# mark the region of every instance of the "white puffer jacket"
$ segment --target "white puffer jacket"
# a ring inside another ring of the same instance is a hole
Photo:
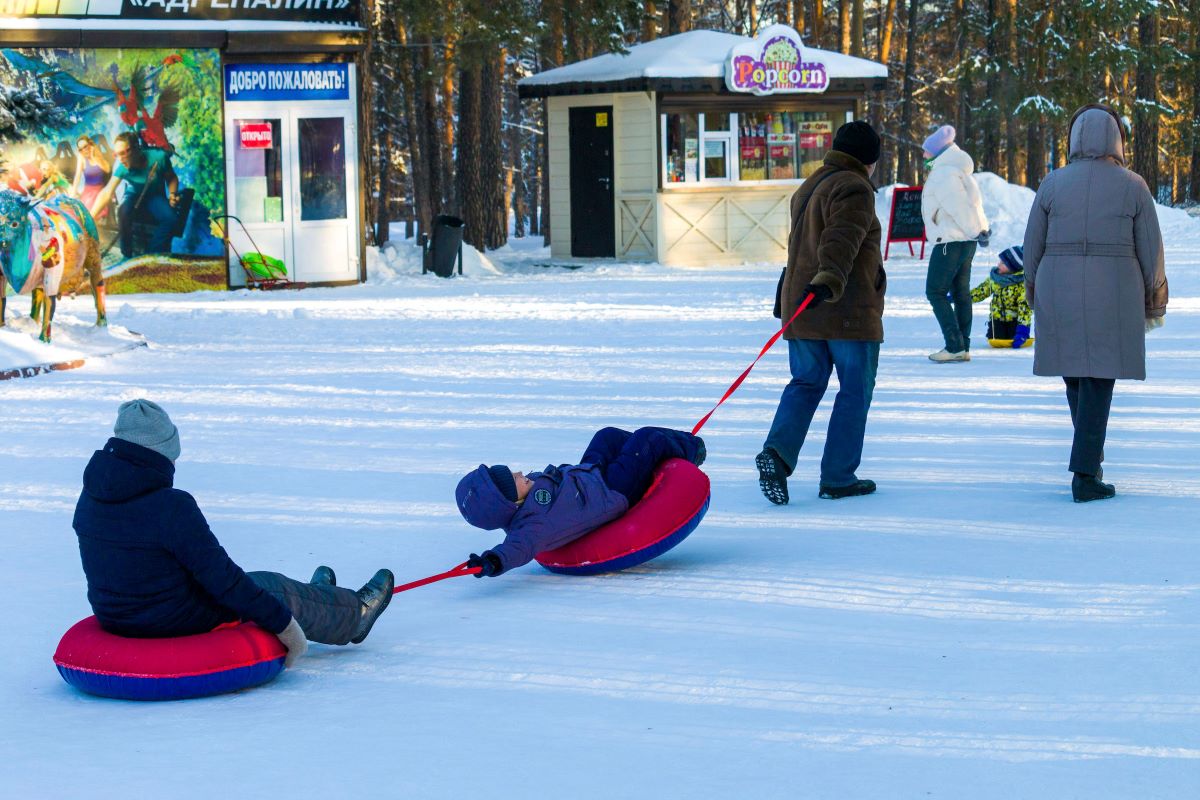
[[[975,240],[978,235],[990,227],[983,209],[980,191],[972,174],[974,166],[972,158],[956,145],[951,145],[934,160],[922,192],[922,210],[927,240],[933,244]]]

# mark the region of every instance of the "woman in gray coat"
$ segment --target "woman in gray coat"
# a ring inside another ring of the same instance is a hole
[[[1035,314],[1036,334],[1033,374],[1063,377],[1074,429],[1069,469],[1073,472],[1072,493],[1076,503],[1115,496],[1114,486],[1101,482],[1104,443],[1115,379],[1145,379],[1145,333],[1163,323],[1168,296],[1162,239],[1152,197],[1143,178],[1125,168],[1124,131],[1116,112],[1107,106],[1089,105],[1076,112],[1070,124],[1068,165],[1051,173],[1040,186],[1031,211],[1024,241],[1026,294]]]

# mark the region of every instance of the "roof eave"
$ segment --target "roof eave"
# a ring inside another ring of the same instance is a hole
[[[518,84],[518,94],[521,99],[536,99],[545,97],[646,91],[685,93],[724,94],[732,96],[745,96],[745,93],[730,92],[726,87],[724,78],[653,78],[642,76],[608,81],[572,81],[550,84]],[[887,77],[830,78],[828,92],[857,92],[880,91],[886,89]],[[819,98],[820,94],[812,93]]]

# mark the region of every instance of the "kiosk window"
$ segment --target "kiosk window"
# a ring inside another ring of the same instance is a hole
[[[302,118],[298,120],[298,145],[299,155],[301,220],[309,221],[318,220],[345,219],[347,215],[346,175],[344,121],[342,117]]]
[[[672,184],[708,181],[729,182],[732,166],[730,157],[733,147],[734,136],[731,126],[731,114],[681,113],[663,115],[664,171],[664,183]]]
[[[245,223],[282,222],[284,218],[281,142],[281,124],[279,119],[237,119],[234,124],[239,138],[234,153],[235,208],[237,216]]]
[[[795,180],[807,178],[820,166],[832,143],[835,113],[823,111],[811,112],[771,111],[743,113],[739,115],[739,165],[741,180]]]

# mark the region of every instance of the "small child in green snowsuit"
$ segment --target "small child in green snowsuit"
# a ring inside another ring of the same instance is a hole
[[[1003,250],[999,256],[999,264],[990,273],[987,279],[974,288],[971,293],[972,302],[978,302],[991,297],[987,335],[989,343],[992,347],[1018,349],[1032,344],[1034,340],[1030,336],[1032,312],[1026,298],[1023,269],[1023,246],[1015,246]]]

